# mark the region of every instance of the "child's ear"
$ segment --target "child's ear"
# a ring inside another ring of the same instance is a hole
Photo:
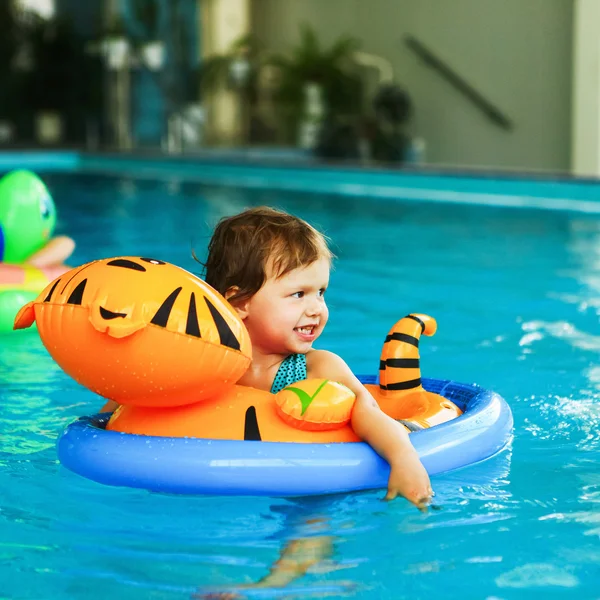
[[[230,303],[237,312],[239,317],[243,320],[247,317],[248,313],[248,309],[249,299],[240,299],[236,300],[230,301]],[[225,293],[225,299],[229,301],[229,299],[236,295],[239,291],[239,287],[235,286],[231,286]]]

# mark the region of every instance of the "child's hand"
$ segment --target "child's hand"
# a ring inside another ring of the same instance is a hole
[[[384,500],[389,501],[394,499],[399,495],[404,497],[422,511],[425,511],[433,495],[433,492],[428,474],[415,452],[408,456],[404,456],[402,461],[393,463],[391,467],[390,475],[388,481],[388,490]]]

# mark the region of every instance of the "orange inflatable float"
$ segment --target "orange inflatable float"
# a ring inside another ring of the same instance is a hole
[[[198,277],[157,259],[127,256],[95,261],[64,273],[47,286],[38,297],[21,308],[13,325],[18,329],[37,324],[42,341],[54,359],[72,377],[91,390],[121,405],[114,413],[82,417],[67,427],[57,442],[58,458],[68,469],[97,482],[175,493],[290,496],[318,494],[385,487],[390,466],[368,445],[358,441],[349,423],[355,398],[350,389],[325,379],[298,381],[275,395],[235,384],[251,362],[250,340],[244,325],[228,302]],[[477,386],[437,379],[420,379],[418,343],[421,334],[433,335],[436,321],[425,315],[412,314],[398,321],[385,339],[378,377],[361,377],[384,411],[410,429],[413,444],[430,475],[454,469],[488,457],[504,448],[512,435],[512,413],[501,397]]]
[[[120,257],[93,262],[72,270],[48,285],[36,300],[24,306],[15,319],[15,328],[24,328],[36,321],[43,343],[60,366],[79,383],[120,405],[110,420],[106,429],[134,434],[215,439],[302,442],[344,442],[358,440],[349,424],[355,395],[346,386],[327,380],[307,380],[296,383],[275,394],[235,384],[251,363],[251,343],[243,323],[225,299],[197,277],[177,267],[155,259],[132,257]],[[424,315],[412,315],[398,322],[386,339],[380,365],[380,385],[367,386],[386,413],[406,424],[409,429],[422,429],[454,418],[462,412],[449,400],[424,390],[421,385],[417,342],[421,333],[434,334],[436,321]]]

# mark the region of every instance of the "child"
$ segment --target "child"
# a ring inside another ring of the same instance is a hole
[[[425,508],[433,494],[428,475],[402,426],[381,411],[376,402],[340,357],[330,352],[311,348],[327,324],[328,312],[324,297],[328,284],[332,255],[323,236],[305,221],[291,215],[266,207],[258,207],[221,220],[209,244],[205,280],[231,302],[246,326],[252,342],[252,364],[239,381],[241,385],[277,392],[287,385],[308,377],[333,379],[343,383],[354,391],[356,398],[351,420],[354,431],[388,461],[391,468],[385,500],[393,500],[399,493],[421,509]],[[193,598],[230,600],[242,597],[243,589],[282,588],[331,555],[333,539],[329,534],[295,538],[285,546],[279,559],[262,579],[255,583],[236,586],[237,591],[196,594]]]
[[[313,344],[321,334],[328,320],[328,310],[324,296],[328,285],[332,255],[323,236],[305,221],[291,215],[266,207],[258,207],[221,220],[214,231],[206,263],[206,282],[223,295],[236,310],[248,330],[252,343],[252,364],[238,383],[275,393],[290,384],[305,378],[325,378],[342,382],[357,395],[350,423],[356,434],[373,447],[391,466],[386,499],[391,500],[400,494],[423,510],[432,496],[429,478],[403,427],[380,410],[376,402],[340,357],[328,351],[312,349]]]

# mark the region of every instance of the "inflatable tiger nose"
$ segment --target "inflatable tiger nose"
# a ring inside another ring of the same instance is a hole
[[[14,329],[26,328],[36,322],[41,339],[48,351],[63,370],[77,381],[105,398],[124,404],[155,407],[173,405],[174,396],[181,406],[202,400],[235,383],[249,366],[251,358],[251,343],[245,327],[234,310],[223,297],[197,277],[180,268],[156,259],[140,257],[117,257],[92,262],[71,270],[51,282],[34,301],[25,305],[16,316]]]

